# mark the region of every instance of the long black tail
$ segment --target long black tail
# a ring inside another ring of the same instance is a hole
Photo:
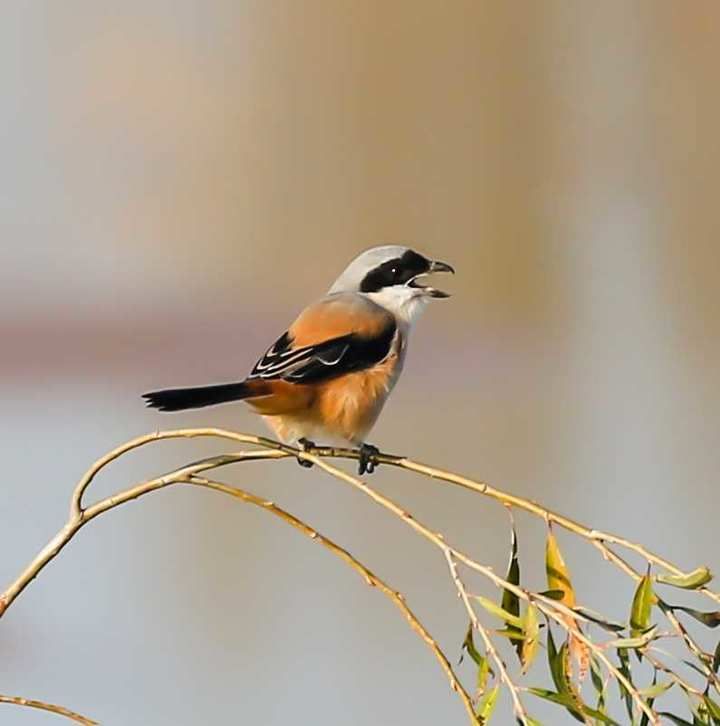
[[[191,388],[168,389],[142,394],[147,406],[166,412],[178,411],[186,409],[198,408],[243,399],[257,394],[255,387],[245,382],[235,382],[237,383],[222,384]]]

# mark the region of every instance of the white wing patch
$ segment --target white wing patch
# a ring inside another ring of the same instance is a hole
[[[393,323],[385,328],[380,335],[369,338],[352,332],[320,343],[293,349],[291,336],[286,332],[278,339],[255,365],[247,379],[280,379],[296,383],[316,383],[347,373],[369,368],[383,360],[390,351],[397,327]]]

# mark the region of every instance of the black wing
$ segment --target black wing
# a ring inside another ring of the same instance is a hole
[[[297,348],[292,348],[292,339],[287,331],[281,336],[255,365],[248,378],[279,379],[295,383],[316,383],[348,373],[369,368],[385,359],[390,352],[396,332],[396,326],[394,322],[384,329],[380,335],[371,338],[355,333],[340,336],[321,343]]]

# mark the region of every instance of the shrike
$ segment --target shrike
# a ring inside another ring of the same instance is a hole
[[[383,246],[367,250],[354,259],[332,286],[326,296],[308,306],[257,362],[248,376],[242,381],[201,387],[160,390],[143,395],[147,405],[163,411],[178,411],[244,399],[260,415],[283,442],[310,449],[316,436],[349,442],[360,447],[359,474],[373,471],[377,448],[366,443],[366,438],[402,371],[410,328],[430,299],[450,297],[447,293],[422,283],[423,276],[437,272],[455,272],[449,264],[430,260],[409,248],[401,246]]]

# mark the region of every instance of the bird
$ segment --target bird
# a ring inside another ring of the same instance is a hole
[[[456,273],[450,264],[429,258],[405,245],[384,245],[365,250],[351,262],[334,282],[324,297],[308,305],[257,361],[248,375],[241,381],[196,387],[158,390],[142,395],[147,406],[163,412],[173,412],[242,400],[261,416],[281,442],[312,452],[317,436],[358,446],[359,475],[374,472],[380,450],[365,440],[402,372],[406,356],[408,337],[415,322],[430,300],[448,298],[449,294],[426,283],[425,277],[434,273]],[[311,462],[298,458],[300,465],[312,466]]]

